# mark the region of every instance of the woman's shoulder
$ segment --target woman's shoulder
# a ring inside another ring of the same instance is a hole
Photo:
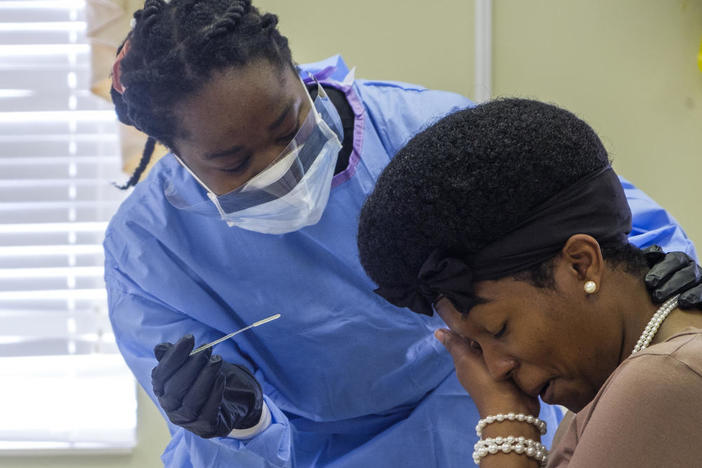
[[[676,414],[693,404],[702,412],[702,400],[697,397],[702,391],[702,329],[689,328],[673,336],[664,342],[649,347],[623,361],[607,379],[591,403],[576,415],[579,433],[598,415],[597,419],[617,416],[622,418],[629,419],[643,408],[649,412],[661,414]]]
[[[384,81],[354,80],[354,88],[363,106],[365,111],[389,154],[393,155],[415,135],[446,115],[471,106],[471,101],[457,93],[428,89],[417,85],[396,81]]]
[[[624,360],[610,376],[603,386],[593,402],[599,404],[598,401],[604,399],[611,400],[628,399],[635,393],[646,394],[645,398],[652,404],[670,404],[669,397],[675,394],[688,391],[680,386],[684,380],[700,389],[702,388],[702,329],[696,328],[687,328],[664,342],[653,345]]]
[[[653,345],[624,360],[607,379],[591,403],[576,415],[578,432],[582,432],[597,413],[602,414],[611,413],[614,408],[619,416],[628,418],[627,414],[638,412],[643,408],[664,414],[673,407],[679,408],[688,404],[691,397],[702,393],[702,329],[690,328],[675,335],[664,342]],[[694,397],[695,401],[702,411],[702,399]]]
[[[457,93],[449,91],[430,89],[420,85],[399,81],[356,79],[353,84],[363,103],[366,107],[381,113],[390,111],[395,115],[404,106],[426,112],[446,114],[450,110],[456,110],[472,106],[473,104],[469,99]]]
[[[626,367],[627,372],[645,372],[650,371],[652,367],[656,369],[663,369],[683,365],[691,372],[695,373],[702,377],[702,329],[694,327],[689,327],[672,336],[665,341],[651,346],[632,356],[623,362],[621,367]]]

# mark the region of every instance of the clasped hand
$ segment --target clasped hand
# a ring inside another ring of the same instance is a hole
[[[511,412],[538,415],[540,408],[539,400],[525,393],[518,388],[511,378],[496,380],[491,376],[484,360],[482,352],[477,344],[466,339],[447,329],[440,329],[435,332],[436,337],[446,347],[453,359],[458,380],[471,396],[482,418],[492,415]]]

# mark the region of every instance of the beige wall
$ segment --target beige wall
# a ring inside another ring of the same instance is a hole
[[[702,169],[702,72],[697,68],[696,59],[702,37],[702,0],[534,0],[527,2],[512,0],[496,0],[494,16],[494,77],[493,90],[496,95],[519,95],[550,101],[572,110],[592,125],[604,141],[614,161],[615,170],[632,181],[670,211],[702,250],[702,218],[698,207],[702,192],[699,181]]]
[[[415,0],[389,1],[360,0],[352,1],[330,0],[254,0],[261,10],[276,13],[280,18],[279,27],[289,39],[294,59],[299,63],[314,61],[340,52],[350,66],[357,66],[357,77],[412,82],[439,89],[446,89],[466,94],[472,91],[473,29],[473,0],[434,0],[430,2]]]
[[[696,56],[702,36],[702,0],[570,0],[495,0],[493,90],[496,95],[521,95],[555,102],[579,114],[596,128],[613,156],[616,169],[646,191],[677,216],[702,249],[702,220],[697,215],[698,180],[702,170],[702,73],[696,67]],[[262,0],[256,3],[263,9],[280,14],[280,29],[288,36],[297,62],[313,61],[341,51],[349,64],[357,66],[357,77],[406,81],[472,96],[473,85],[473,0],[402,1]],[[100,467],[145,468],[161,466],[159,456],[168,439],[165,425],[151,403],[140,391],[139,446],[132,455],[112,457],[0,458],[0,466],[29,468],[40,467]]]

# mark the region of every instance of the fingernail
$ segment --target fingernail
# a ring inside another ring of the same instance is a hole
[[[434,333],[435,336],[442,344],[446,342],[445,341],[447,337],[447,333],[442,329],[437,329]]]

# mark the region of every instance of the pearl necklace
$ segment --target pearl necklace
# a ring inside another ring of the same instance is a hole
[[[679,295],[676,295],[665,302],[656,312],[648,323],[632,352],[634,354],[646,348],[650,343],[656,334],[662,323],[665,319],[678,305],[678,299]]]

